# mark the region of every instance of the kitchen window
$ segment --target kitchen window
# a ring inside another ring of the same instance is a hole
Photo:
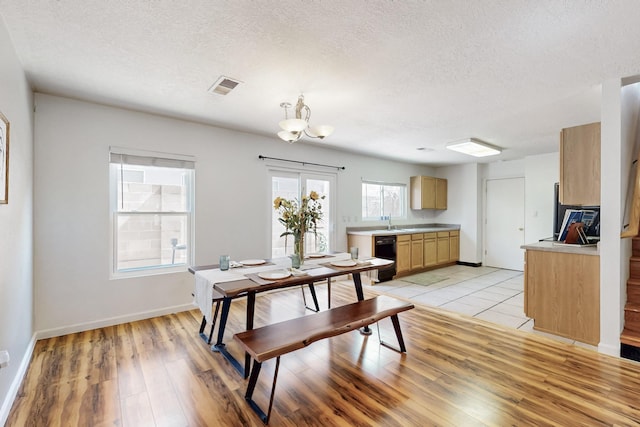
[[[112,238],[112,278],[155,274],[167,272],[182,271],[191,263],[193,252],[193,228],[195,163],[193,157],[144,152],[112,147],[110,154],[110,179]]]
[[[362,220],[379,220],[391,218],[406,218],[406,184],[383,183],[370,182],[362,181]]]

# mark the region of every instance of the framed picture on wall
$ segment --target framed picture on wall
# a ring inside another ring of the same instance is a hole
[[[9,188],[8,183],[9,175],[8,171],[9,167],[9,147],[10,125],[8,120],[0,111],[0,204],[8,204],[8,190]]]

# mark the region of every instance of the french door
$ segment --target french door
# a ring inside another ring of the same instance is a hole
[[[303,195],[308,195],[312,190],[325,197],[321,202],[323,218],[317,225],[317,234],[310,232],[305,235],[305,253],[322,252],[332,250],[335,240],[334,232],[335,216],[335,188],[336,178],[335,174],[324,174],[316,172],[312,173],[299,171],[281,170],[274,169],[269,171],[271,184],[271,200],[280,197],[286,199],[300,201]],[[280,237],[285,230],[284,226],[278,221],[279,213],[271,205],[271,257],[282,257],[293,253],[293,236]]]

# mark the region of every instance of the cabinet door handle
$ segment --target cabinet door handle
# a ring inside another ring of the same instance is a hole
[[[521,227],[517,229],[520,231],[523,231],[525,229]]]

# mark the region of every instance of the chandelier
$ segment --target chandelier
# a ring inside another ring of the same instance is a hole
[[[280,103],[280,107],[284,108],[285,112],[285,120],[279,121],[279,126],[283,129],[277,135],[286,142],[293,143],[301,139],[303,135],[313,138],[323,139],[331,134],[334,130],[333,126],[328,125],[310,126],[309,121],[311,114],[311,110],[304,102],[304,96],[301,94],[298,99],[295,109],[295,118],[288,118],[288,109],[293,106],[287,102]]]

